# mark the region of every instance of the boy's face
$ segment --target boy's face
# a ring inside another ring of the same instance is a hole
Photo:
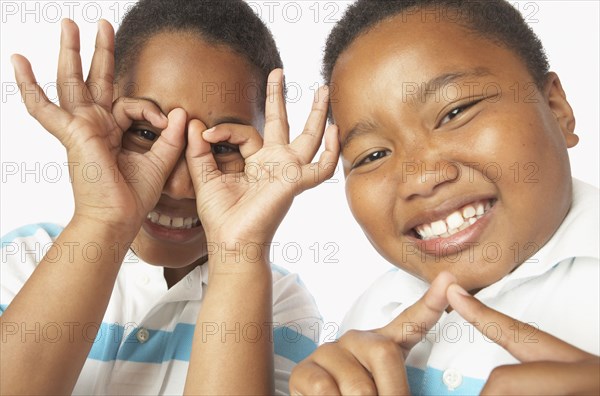
[[[135,65],[119,82],[120,90],[134,90],[133,97],[153,100],[165,115],[175,108],[182,108],[187,112],[188,120],[199,119],[209,128],[222,123],[233,123],[251,125],[259,129],[262,118],[256,97],[257,89],[263,89],[255,79],[255,73],[244,59],[230,51],[207,44],[195,35],[179,32],[158,34],[149,40],[137,58]],[[183,154],[166,183],[159,201],[142,227],[133,244],[136,254],[148,263],[176,268],[189,266],[193,268],[207,254],[206,237],[198,218],[194,188]],[[123,148],[141,152],[149,150],[160,131],[148,123],[135,123],[123,137]],[[238,172],[243,169],[244,161],[239,152],[229,144],[215,147],[215,158],[222,172]],[[185,227],[191,223],[191,228]]]
[[[524,64],[510,51],[472,33],[451,22],[428,19],[424,23],[418,14],[411,17],[401,15],[382,23],[355,41],[338,59],[332,77],[332,109],[335,122],[339,126],[348,201],[353,214],[376,249],[393,264],[429,282],[442,270],[452,271],[467,290],[476,290],[499,280],[532,255],[551,237],[568,211],[571,200],[571,175],[566,148],[576,144],[573,115],[556,76],[551,74],[547,86],[540,92],[534,84]]]

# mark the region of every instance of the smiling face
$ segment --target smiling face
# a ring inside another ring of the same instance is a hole
[[[340,132],[347,197],[353,214],[376,249],[393,264],[429,282],[443,269],[454,273],[464,288],[475,291],[500,279],[533,254],[552,236],[565,216],[571,203],[571,176],[566,148],[576,144],[573,115],[556,75],[550,73],[546,86],[541,91],[534,85],[526,67],[511,51],[448,21],[422,21],[420,16],[410,17],[400,15],[381,23],[357,39],[338,59],[332,74],[332,113]]]
[[[222,123],[234,123],[250,125],[261,131],[263,121],[256,95],[258,84],[255,71],[244,58],[223,47],[216,47],[201,40],[196,34],[181,32],[158,33],[147,42],[137,58],[135,66],[128,69],[128,73],[120,79],[119,84],[122,89],[134,87],[134,97],[151,100],[157,104],[165,115],[175,108],[182,108],[187,112],[188,120],[199,119],[209,128]],[[149,215],[132,244],[136,254],[148,263],[174,268],[195,267],[195,263],[201,262],[207,253],[205,233],[198,218],[194,189],[183,154],[164,186],[159,202]],[[149,123],[136,122],[123,136],[123,148],[141,152],[148,151],[160,132]],[[219,145],[212,148],[219,167],[223,172],[242,171],[245,162],[237,149],[224,145]]]

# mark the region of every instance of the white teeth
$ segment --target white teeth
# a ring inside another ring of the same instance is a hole
[[[431,224],[432,230],[434,235],[440,235],[446,233],[447,229],[447,225],[446,224],[442,219]]]
[[[198,217],[172,217],[152,211],[148,215],[147,217],[152,223],[160,225],[167,228],[178,229],[189,229],[199,225],[200,223]]]
[[[169,216],[161,214],[158,221],[159,224],[165,226],[170,226],[171,222],[171,218]]]
[[[459,232],[467,228],[472,225],[488,211],[492,206],[491,200],[486,200],[464,206],[463,208],[452,213],[446,219],[433,222],[429,224],[423,224],[416,227],[414,229],[421,238],[425,240],[436,238],[446,238]]]
[[[463,209],[462,214],[464,218],[464,219],[468,219],[476,215],[476,210],[473,206],[469,205]]]
[[[476,215],[483,215],[484,213],[484,207],[483,203],[479,202],[476,207]]]
[[[428,224],[427,224],[423,226],[423,236],[426,238],[432,237],[434,234],[432,229],[430,225]]]
[[[456,211],[446,218],[446,222],[448,226],[448,228],[453,229],[455,229],[459,227],[464,223],[464,220],[461,214],[457,211]]]

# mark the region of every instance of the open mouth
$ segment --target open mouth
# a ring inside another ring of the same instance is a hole
[[[440,238],[446,238],[466,229],[474,224],[490,210],[497,201],[494,199],[486,199],[470,203],[460,208],[453,212],[445,218],[429,223],[416,226],[412,230],[416,237],[423,240],[428,240]]]
[[[200,221],[198,217],[173,217],[153,211],[148,214],[147,218],[151,223],[159,225],[163,227],[176,230],[187,229],[195,228],[200,226]]]

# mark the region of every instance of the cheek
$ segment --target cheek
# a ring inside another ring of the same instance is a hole
[[[353,215],[364,231],[371,235],[375,233],[379,230],[385,230],[389,228],[394,209],[395,195],[394,183],[382,173],[377,177],[364,175],[348,178],[346,182],[346,194],[350,209]]]

